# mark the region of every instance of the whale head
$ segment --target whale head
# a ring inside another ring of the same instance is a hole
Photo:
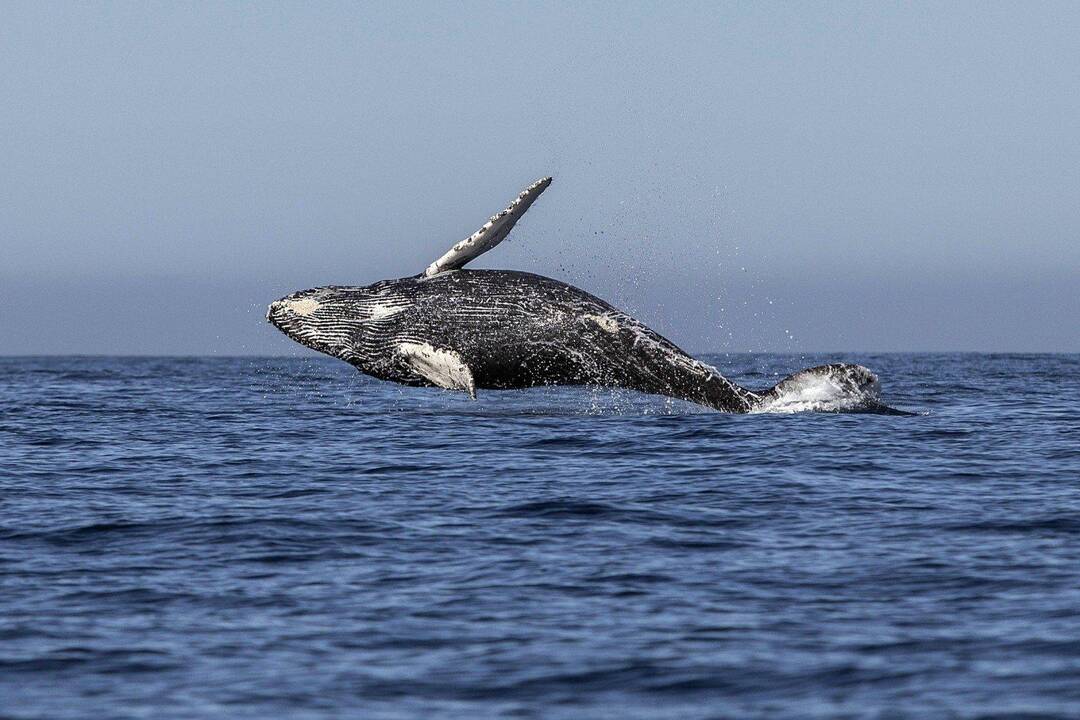
[[[333,286],[297,291],[270,304],[265,318],[292,339],[314,350],[354,363],[365,360],[364,348],[385,323],[378,322],[393,316],[408,306],[401,298],[388,297],[381,284],[366,287],[343,287]]]

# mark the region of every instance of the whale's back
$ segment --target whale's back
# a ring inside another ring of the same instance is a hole
[[[432,349],[451,348],[471,370],[477,388],[516,388],[543,385],[604,385],[678,397],[725,410],[748,411],[755,396],[725,379],[713,368],[693,358],[668,339],[599,298],[565,282],[527,272],[494,270],[462,270],[429,277],[413,277],[390,281],[381,291],[391,295],[394,303],[405,308],[383,325],[381,345],[400,343],[427,343]],[[384,370],[376,375],[404,382]]]

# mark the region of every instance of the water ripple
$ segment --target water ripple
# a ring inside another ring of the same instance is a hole
[[[1080,717],[1080,571],[1075,548],[1080,529],[1080,357],[1032,355],[857,355],[840,358],[870,366],[881,376],[886,402],[923,413],[915,416],[859,415],[728,416],[635,393],[569,388],[482,394],[476,402],[448,392],[383,385],[331,361],[239,358],[36,358],[0,360],[0,717],[542,717],[547,718]],[[775,355],[705,358],[742,383],[765,386],[792,369],[838,358]]]

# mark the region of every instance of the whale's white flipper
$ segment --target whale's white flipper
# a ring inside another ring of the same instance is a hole
[[[413,372],[441,388],[468,392],[471,398],[476,399],[475,383],[471,370],[463,361],[459,354],[453,351],[438,349],[426,343],[402,342],[397,346],[397,354]]]
[[[552,177],[545,177],[533,183],[518,195],[516,199],[503,211],[493,216],[479,229],[467,238],[459,242],[426,269],[423,275],[430,277],[442,272],[459,269],[472,260],[496,246],[506,237],[515,224],[551,182]]]

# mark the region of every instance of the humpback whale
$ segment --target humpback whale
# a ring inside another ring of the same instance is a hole
[[[548,176],[528,186],[511,204],[416,275],[362,286],[328,286],[296,292],[270,304],[266,319],[296,342],[351,364],[369,376],[410,386],[432,386],[465,392],[475,399],[478,390],[523,388],[548,385],[585,385],[624,388],[688,401],[721,411],[739,413],[783,408],[856,410],[877,406],[878,378],[864,366],[841,363],[817,366],[791,375],[769,389],[751,390],[734,383],[631,316],[596,297],[565,282],[527,272],[465,269],[467,263],[498,245],[551,182]]]

